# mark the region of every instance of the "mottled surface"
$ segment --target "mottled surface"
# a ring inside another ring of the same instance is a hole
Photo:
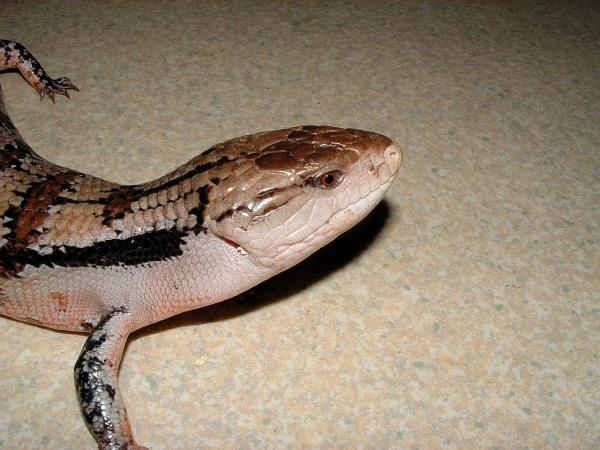
[[[142,332],[129,344],[120,380],[138,441],[155,448],[307,447],[592,448],[600,446],[600,332],[598,328],[600,305],[600,171],[596,154],[600,144],[599,9],[590,2],[573,7],[554,2],[493,5],[405,2],[401,5],[361,7],[361,3],[259,4],[171,2],[124,7],[120,3],[90,4],[8,2],[0,19],[1,37],[25,43],[53,76],[67,75],[82,90],[70,101],[38,103],[36,93],[15,74],[1,77],[11,117],[33,148],[52,161],[122,183],[145,182],[175,168],[212,144],[238,135],[307,123],[324,123],[375,130],[396,139],[405,151],[405,166],[382,205],[363,226],[309,261],[256,290],[254,295],[181,316]],[[71,371],[85,337],[58,333],[0,318],[0,448],[94,448],[78,410]]]

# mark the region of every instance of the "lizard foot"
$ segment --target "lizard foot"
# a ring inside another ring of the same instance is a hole
[[[48,78],[48,80],[43,83],[39,89],[40,97],[40,101],[47,95],[55,104],[55,95],[63,95],[70,99],[69,90],[79,91],[79,89],[71,82],[69,78],[64,77],[60,77],[55,79]]]

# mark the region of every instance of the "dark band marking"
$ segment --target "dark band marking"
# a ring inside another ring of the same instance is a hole
[[[229,209],[222,213],[215,221],[220,222],[226,218],[228,218],[232,216],[235,212],[244,211],[248,213],[248,214],[252,214],[252,210],[243,204],[232,209]]]
[[[144,196],[163,191],[173,186],[175,186],[197,174],[202,173],[225,164],[236,160],[238,158],[230,159],[224,156],[215,161],[202,164],[196,166],[184,174],[169,181],[152,188],[144,189],[143,188],[135,192],[139,195],[134,200]]]
[[[115,239],[97,242],[85,247],[62,246],[61,248],[55,248],[52,254],[42,255],[36,251],[10,242],[0,249],[0,276],[16,276],[28,264],[35,267],[47,266],[80,267],[132,266],[157,261],[162,261],[172,257],[180,256],[183,252],[182,247],[185,243],[186,232],[171,229],[154,231],[124,239]]]
[[[105,225],[110,226],[114,220],[123,218],[126,212],[131,211],[131,203],[135,200],[132,191],[126,188],[120,188],[111,192],[107,199],[103,199],[100,201],[90,202],[95,203],[105,204],[105,206],[102,214],[104,218],[102,223]]]
[[[232,216],[234,212],[234,209],[229,209],[225,211],[220,215],[216,218],[216,222],[220,222],[224,220],[226,218],[228,218]]]
[[[208,196],[210,192],[211,188],[210,185],[204,185],[198,190],[199,194],[199,198],[200,202],[204,205],[208,205],[209,204],[209,200]]]
[[[207,207],[209,203],[209,199],[208,196],[211,189],[211,185],[206,185],[198,189],[199,194],[199,198],[200,204],[196,207],[191,209],[189,212],[190,215],[195,215],[197,219],[197,224],[190,230],[197,233],[200,232],[207,232],[203,225],[207,211]]]
[[[26,192],[22,195],[25,199],[19,207],[14,209],[6,215],[13,218],[14,222],[10,225],[13,227],[14,238],[20,241],[29,243],[33,242],[39,234],[35,229],[41,226],[48,216],[49,206],[53,204],[55,199],[64,189],[68,187],[75,177],[74,175],[67,173],[62,173],[55,176],[48,176],[47,179],[32,183]]]

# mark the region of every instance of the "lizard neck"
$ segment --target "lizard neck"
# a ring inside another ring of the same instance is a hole
[[[209,232],[189,236],[182,247],[182,254],[167,261],[159,261],[130,269],[135,274],[134,281],[140,288],[130,292],[130,305],[133,310],[138,310],[140,316],[145,317],[144,324],[156,322],[172,315],[212,304],[232,297],[241,293],[274,275],[276,270],[266,268],[257,263],[251,255],[242,252],[220,238]]]

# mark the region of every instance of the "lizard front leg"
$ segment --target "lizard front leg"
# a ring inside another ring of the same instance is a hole
[[[18,69],[23,76],[29,83],[33,87],[39,92],[41,100],[47,95],[54,103],[56,94],[64,95],[69,98],[69,90],[79,90],[68,78],[64,77],[53,79],[49,77],[39,62],[23,45],[13,41],[5,40],[0,40],[0,70],[14,68]]]
[[[114,310],[104,317],[86,341],[81,354],[75,366],[75,382],[81,408],[88,427],[96,440],[100,450],[141,450],[146,448],[136,444],[132,432],[118,384],[118,371],[124,347],[129,334],[133,329],[133,318],[125,307]]]

